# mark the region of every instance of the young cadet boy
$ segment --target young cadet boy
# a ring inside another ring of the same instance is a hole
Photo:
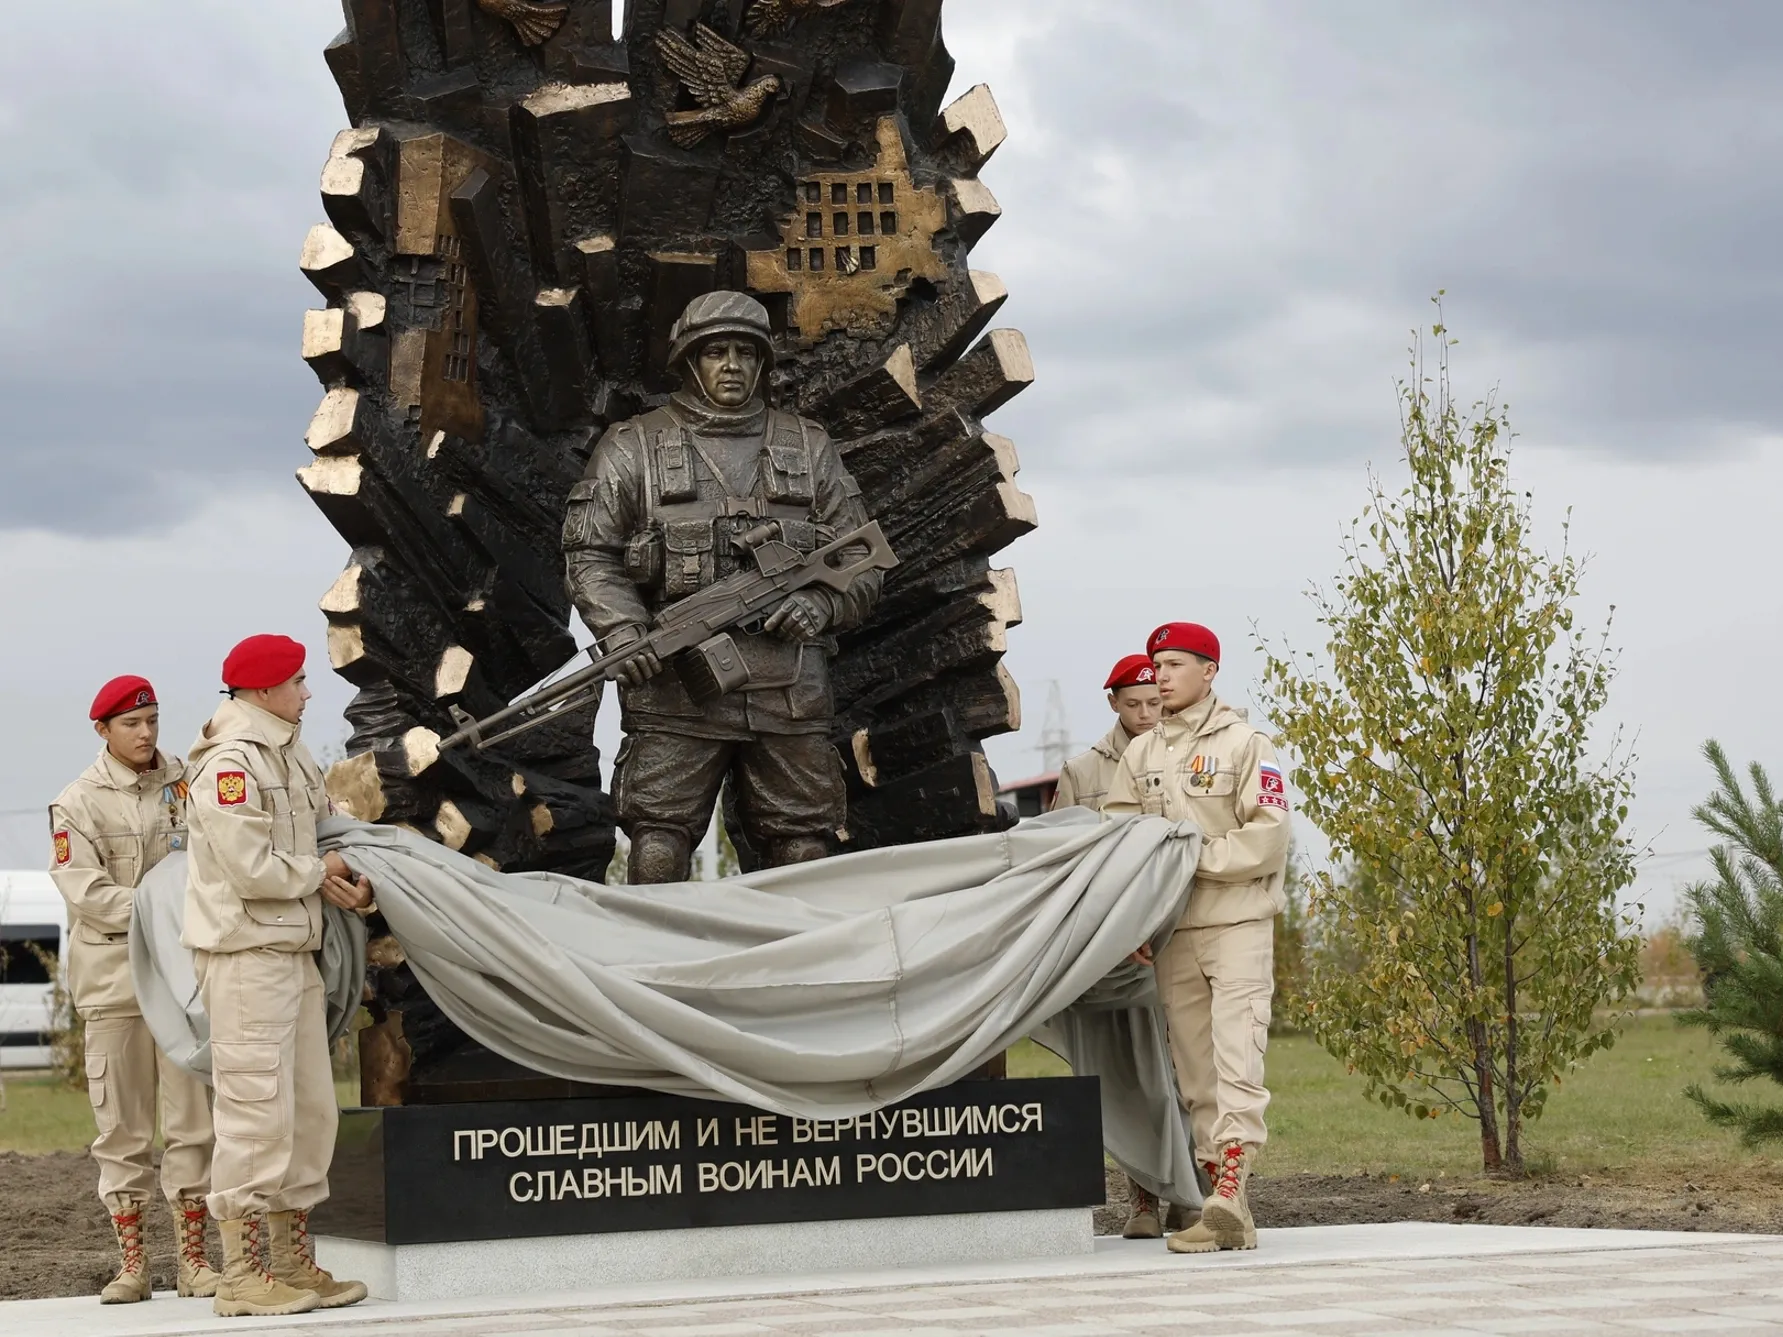
[[[1065,764],[1060,774],[1052,811],[1076,805],[1098,811],[1123,753],[1134,738],[1151,731],[1160,717],[1161,705],[1153,667],[1148,655],[1127,655],[1117,663],[1105,682],[1108,704],[1117,716],[1116,724],[1103,739]]]
[[[1107,735],[1086,751],[1068,761],[1061,770],[1051,811],[1078,805],[1098,812],[1123,754],[1134,739],[1150,731],[1158,721],[1162,707],[1150,656],[1140,654],[1124,656],[1112,669],[1104,685],[1109,705],[1118,719]],[[1125,1238],[1159,1238],[1163,1232],[1158,1200],[1136,1182],[1128,1180],[1129,1217],[1122,1231]],[[1180,1213],[1173,1203],[1172,1213]]]
[[[329,811],[321,773],[298,734],[309,692],[304,682],[304,646],[283,636],[253,636],[234,647],[221,672],[229,695],[194,742],[189,763],[191,860],[183,941],[191,950],[211,1029],[216,1138],[210,1207],[221,1228],[226,1263],[213,1306],[221,1316],[288,1314],[355,1303],[368,1294],[364,1283],[338,1281],[315,1263],[307,1222],[309,1210],[325,1198],[338,1118],[327,1039],[324,993],[314,954],[322,942],[322,900],[363,912],[372,901],[369,881],[354,876],[338,853],[318,854],[316,824]]]
[[[173,1064],[158,1048],[139,1008],[130,973],[129,938],[135,889],[148,872],[172,851],[185,849],[187,794],[181,761],[158,750],[159,712],[155,691],[145,678],[124,675],[105,683],[91,703],[90,718],[104,745],[97,759],[51,804],[52,877],[70,909],[66,980],[72,1004],[84,1023],[87,1086],[98,1134],[90,1149],[99,1166],[99,1195],[110,1213],[123,1261],[119,1274],[100,1292],[102,1304],[139,1302],[152,1296],[141,1218],[155,1177],[151,1156],[159,1110],[165,1145],[159,1181],[173,1216],[178,1257],[177,1288],[180,1296],[212,1296],[219,1282],[205,1255],[206,1204],[212,1151],[211,1103],[204,1082]]]
[[[1205,837],[1186,914],[1154,964],[1180,1090],[1190,1109],[1197,1154],[1213,1184],[1198,1224],[1168,1237],[1171,1251],[1191,1253],[1256,1247],[1256,1233],[1245,1191],[1254,1156],[1266,1139],[1264,1065],[1273,990],[1273,918],[1285,908],[1284,880],[1291,825],[1282,774],[1268,739],[1212,692],[1221,653],[1216,635],[1196,623],[1170,623],[1157,629],[1148,640],[1165,714],[1156,727],[1129,747],[1117,769],[1102,810],[1109,814],[1148,813],[1197,823]]]

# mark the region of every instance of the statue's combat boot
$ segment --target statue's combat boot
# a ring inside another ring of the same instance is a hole
[[[121,1256],[121,1268],[116,1277],[103,1288],[100,1298],[102,1304],[134,1303],[151,1299],[152,1291],[144,1243],[142,1214],[145,1203],[141,1199],[125,1198],[120,1201],[120,1209],[110,1213]]]
[[[290,1286],[269,1274],[264,1259],[266,1219],[257,1216],[244,1219],[219,1221],[225,1264],[213,1302],[213,1310],[220,1317],[289,1315],[307,1312],[318,1307],[321,1299],[315,1292]]]
[[[1223,1147],[1213,1180],[1212,1191],[1204,1202],[1200,1219],[1195,1225],[1169,1236],[1167,1244],[1171,1252],[1194,1253],[1257,1248],[1256,1230],[1249,1206],[1246,1190],[1254,1148],[1232,1141]]]
[[[1129,1179],[1129,1215],[1121,1233],[1125,1239],[1156,1239],[1162,1236],[1159,1199],[1139,1185],[1137,1181]]]
[[[279,1281],[291,1287],[317,1295],[320,1308],[338,1308],[356,1303],[368,1297],[368,1287],[359,1281],[338,1281],[316,1263],[308,1227],[308,1213],[305,1209],[270,1213],[266,1258],[267,1270]]]
[[[177,1264],[177,1292],[180,1297],[210,1298],[215,1296],[221,1278],[209,1265],[206,1249],[206,1225],[208,1214],[205,1199],[196,1197],[180,1199],[170,1206],[175,1231]]]

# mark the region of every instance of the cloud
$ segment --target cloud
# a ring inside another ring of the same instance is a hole
[[[1011,130],[985,174],[1005,213],[973,256],[1012,290],[1002,321],[1028,333],[1039,377],[993,424],[1019,442],[1043,527],[1011,552],[1028,609],[1009,658],[1027,693],[1028,729],[989,746],[1001,774],[1031,772],[1048,679],[1060,679],[1079,736],[1100,736],[1105,668],[1166,616],[1203,616],[1241,646],[1250,623],[1311,641],[1301,590],[1334,568],[1338,527],[1360,504],[1364,461],[1391,468],[1398,447],[1392,383],[1431,293],[1445,287],[1464,394],[1500,387],[1523,437],[1518,466],[1549,522],[1576,500],[1576,538],[1599,553],[1589,597],[1617,604],[1625,670],[1611,710],[1642,737],[1638,823],[1670,850],[1701,847],[1687,812],[1710,783],[1696,746],[1715,733],[1740,757],[1783,751],[1765,671],[1783,652],[1765,509],[1783,484],[1783,391],[1774,313],[1783,281],[1783,88],[1774,77],[1783,10],[1764,0],[1694,6],[1625,0],[1493,4],[1215,0],[953,0],[946,19],[959,90],[989,81]],[[39,806],[89,759],[85,700],[124,645],[170,696],[169,741],[182,746],[209,706],[218,656],[239,633],[279,626],[323,649],[315,601],[338,572],[344,548],[289,479],[319,390],[296,352],[302,311],[318,299],[296,270],[297,247],[319,213],[315,176],[343,114],[319,52],[339,24],[331,5],[149,0],[134,5],[15,6],[0,53],[0,404],[0,626],[32,652],[0,662],[12,762],[0,782],[0,809]],[[315,727],[336,733],[348,688],[322,672]],[[1255,664],[1238,661],[1223,682],[1242,699]]]
[[[155,683],[162,705],[164,748],[181,754],[217,704],[222,658],[239,639],[263,631],[283,632],[306,643],[313,693],[304,731],[313,748],[340,741],[346,732],[339,715],[354,690],[327,668],[324,621],[315,606],[343,565],[347,550],[295,485],[287,489],[204,493],[190,498],[185,516],[138,532],[83,538],[42,528],[0,531],[0,621],[10,653],[0,657],[0,701],[5,701],[7,766],[0,769],[0,813],[40,809],[97,754],[97,745],[86,717],[94,690],[119,673],[139,672]]]
[[[975,256],[1010,284],[1008,314],[1034,341],[1041,380],[1007,415],[1034,454],[1083,473],[1109,460],[1244,470],[1363,458],[1380,439],[1382,395],[1413,325],[1428,324],[1427,296],[1444,287],[1466,354],[1499,372],[1526,428],[1547,441],[1634,457],[1687,458],[1728,449],[1783,420],[1770,326],[1783,265],[1773,241],[1783,223],[1783,93],[1756,52],[1779,49],[1783,11],[1758,5],[1717,7],[1713,21],[1670,5],[1242,5],[1157,0],[1096,9],[1040,0],[1014,42],[983,38],[1004,16],[988,5],[949,16],[963,81],[981,77],[983,40],[999,98],[1011,106],[1012,138],[985,172],[1006,213]]]
[[[287,475],[304,454],[300,438],[320,391],[297,355],[302,310],[317,303],[295,260],[309,221],[320,217],[315,175],[344,116],[319,52],[339,23],[322,5],[241,5],[181,0],[180,4],[28,6],[8,15],[8,40],[0,54],[0,126],[6,127],[7,151],[0,159],[0,237],[10,261],[0,273],[0,402],[7,403],[0,526],[37,525],[73,532],[144,531],[222,483],[251,485]]]

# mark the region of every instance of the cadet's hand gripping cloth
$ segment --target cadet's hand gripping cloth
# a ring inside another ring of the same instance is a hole
[[[608,887],[547,873],[503,874],[412,833],[333,817],[320,825],[321,842],[371,878],[379,907],[427,994],[472,1038],[526,1067],[568,1079],[736,1101],[789,1116],[832,1119],[861,1114],[956,1080],[1030,1033],[1071,1059],[1077,1073],[1101,1075],[1105,1145],[1142,1186],[1193,1206],[1201,1200],[1150,971],[1126,963],[1139,944],[1164,945],[1184,910],[1202,837],[1193,825],[1144,816],[1106,823],[1080,808],[1028,821],[1005,833],[872,850],[713,882]],[[189,974],[175,927],[132,955],[145,1015],[170,1056],[192,1047],[168,1042],[146,973]],[[334,1003],[358,999],[357,973],[324,971]],[[137,899],[139,920],[181,900],[145,887]],[[326,948],[356,916],[329,916]],[[187,992],[173,1026],[186,1027],[197,1004]]]

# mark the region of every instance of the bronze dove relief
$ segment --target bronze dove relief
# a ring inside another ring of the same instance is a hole
[[[656,33],[656,46],[664,62],[700,105],[695,109],[666,112],[668,136],[683,149],[696,146],[710,134],[728,132],[751,124],[761,116],[769,101],[782,87],[779,77],[770,75],[742,84],[751,59],[747,51],[735,46],[706,25],[695,23],[693,41],[668,28]]]
[[[815,11],[836,8],[848,0],[757,0],[745,17],[745,26],[752,36],[770,36],[785,32],[799,19]]]
[[[543,4],[525,0],[477,0],[478,6],[487,13],[507,21],[513,26],[521,41],[528,46],[540,45],[552,37],[563,22],[569,10],[566,3]]]

